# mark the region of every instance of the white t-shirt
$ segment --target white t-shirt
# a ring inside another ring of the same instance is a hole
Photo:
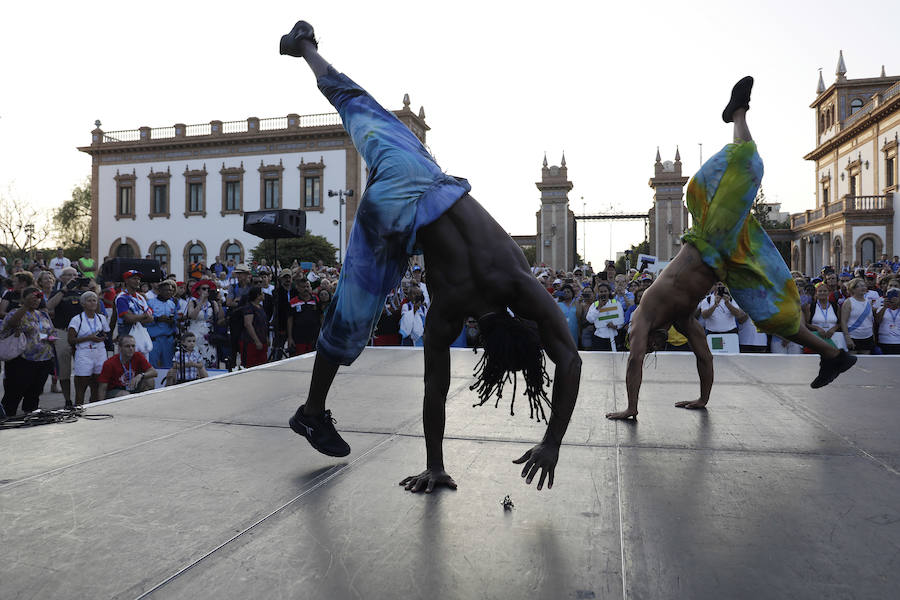
[[[848,331],[852,339],[866,339],[873,336],[873,330],[874,314],[871,307],[871,302],[867,300],[858,301],[851,297],[846,300],[851,303],[851,309],[847,324]],[[859,321],[855,329],[851,330],[851,327]]]
[[[621,305],[611,298],[603,306],[599,306],[599,301],[595,301],[589,308],[586,318],[587,321],[594,324],[595,328],[594,336],[601,338],[608,339],[615,338],[619,329],[624,325],[624,313]],[[610,323],[616,326],[614,328],[608,327]]]
[[[884,300],[875,290],[870,290],[865,293],[864,298],[869,301],[872,305],[873,310],[876,312],[883,306]]]
[[[738,324],[739,345],[751,346],[767,346],[768,342],[766,334],[758,330],[754,322],[748,317],[744,322]]]
[[[878,331],[878,339],[879,343],[894,344],[900,344],[900,309],[891,309],[889,308],[884,311]]]
[[[57,279],[59,279],[64,269],[70,267],[71,263],[69,259],[65,257],[55,257],[49,262],[49,266],[53,271]]]
[[[810,304],[810,310],[813,311],[811,323],[827,331],[834,327],[838,322],[838,317],[830,303],[827,303],[824,310],[817,301]]]
[[[96,313],[93,318],[89,318],[84,313],[80,313],[71,319],[68,328],[74,329],[76,333],[76,338],[85,337],[92,335],[99,332],[109,332],[110,330],[107,318],[103,314]],[[81,341],[76,346],[76,351],[83,349],[105,348],[104,342]]]
[[[705,327],[708,331],[720,333],[733,330],[737,325],[735,317],[727,307],[725,299],[722,299],[711,315],[705,317]],[[715,295],[709,295],[701,301],[699,306],[702,313],[715,304],[716,300]],[[736,308],[740,308],[733,298],[729,302]]]

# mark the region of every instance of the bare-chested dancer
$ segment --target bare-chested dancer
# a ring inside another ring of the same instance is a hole
[[[677,402],[674,406],[691,409],[706,408],[713,381],[713,361],[703,328],[693,316],[700,301],[716,281],[725,281],[743,310],[748,313],[760,330],[775,334],[813,349],[821,356],[819,373],[811,385],[814,389],[826,385],[856,362],[856,357],[838,350],[810,332],[803,322],[798,290],[780,254],[759,224],[749,212],[762,178],[762,164],[746,122],[753,79],[747,76],[735,85],[731,99],[722,115],[724,122],[734,122],[734,142],[708,160],[689,183],[687,194],[688,208],[693,216],[693,226],[683,237],[684,245],[679,253],[644,294],[631,320],[630,351],[626,374],[627,410],[606,414],[609,419],[624,419],[637,416],[645,353],[664,348],[667,328],[672,324],[687,337],[695,354],[700,381],[700,396],[697,400]]]
[[[478,315],[484,337],[500,340],[532,366],[542,364],[540,345],[555,364],[550,419],[543,440],[514,462],[523,465],[522,475],[529,484],[540,469],[538,488],[552,487],[559,450],[576,401],[582,364],[563,316],[554,301],[532,275],[523,253],[500,226],[469,194],[468,182],[445,175],[419,141],[407,128],[346,76],[335,71],[320,55],[311,25],[301,21],[281,40],[281,53],[304,58],[316,77],[318,86],[338,111],[351,138],[369,168],[369,177],[359,206],[337,291],[325,317],[318,344],[308,397],[290,420],[291,429],[307,438],[314,448],[330,456],[346,456],[351,449],[334,428],[330,411],[325,409],[326,397],[340,364],[350,365],[362,351],[383,308],[386,293],[395,288],[407,266],[408,255],[417,249],[423,250],[428,268],[428,287],[432,300],[426,323],[424,349],[425,389],[423,420],[426,445],[426,470],[400,482],[407,490],[431,492],[439,484],[456,489],[456,483],[445,470],[442,449],[445,420],[445,405],[450,379],[450,344],[458,335],[467,316]],[[542,380],[531,371],[530,400],[542,393]],[[537,323],[537,334],[507,314],[508,306],[517,316]],[[490,342],[486,342],[486,358],[492,358]],[[506,364],[511,372],[523,366]],[[481,389],[496,388],[496,380]]]

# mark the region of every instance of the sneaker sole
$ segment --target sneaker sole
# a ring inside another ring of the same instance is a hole
[[[306,432],[306,428],[297,423],[293,415],[289,420],[289,425],[292,430],[306,439],[313,448],[322,454],[333,457],[344,457],[350,454],[350,450],[344,453],[337,453],[323,449],[310,438]]]
[[[855,365],[858,359],[855,355],[849,354],[848,355],[849,358],[847,366],[836,373],[828,380],[817,385],[815,380],[810,384],[811,388],[815,389],[819,389],[829,384],[834,381],[837,377],[851,368]]]

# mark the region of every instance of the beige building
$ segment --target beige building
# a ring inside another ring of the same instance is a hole
[[[649,254],[654,255],[661,261],[671,261],[680,250],[681,237],[688,226],[688,210],[684,203],[684,187],[690,179],[682,175],[682,165],[680,157],[680,151],[676,148],[675,160],[662,162],[658,148],[655,163],[655,173],[648,183],[654,191],[653,204],[648,215],[648,230]]]
[[[879,77],[848,79],[846,65],[841,51],[838,61],[835,80],[827,89],[820,73],[815,101],[810,106],[815,110],[815,148],[803,158],[815,162],[816,208],[791,216],[792,243],[791,267],[811,275],[827,264],[839,269],[845,266],[865,265],[880,259],[882,252],[889,255],[898,254],[893,232],[900,230],[899,216],[894,209],[894,195],[897,189],[898,171],[897,149],[900,128],[900,76],[886,76],[883,67]]]
[[[536,261],[538,265],[543,263],[555,269],[570,270],[575,267],[576,239],[575,219],[574,214],[569,208],[568,192],[574,187],[568,179],[565,157],[563,152],[560,166],[549,166],[545,155],[543,162],[542,179],[535,184],[541,193],[541,208],[536,214],[537,221],[536,250]]]

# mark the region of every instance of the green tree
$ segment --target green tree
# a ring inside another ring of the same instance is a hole
[[[71,198],[63,203],[59,208],[53,211],[52,220],[55,235],[64,249],[67,256],[71,254],[76,257],[80,257],[83,250],[91,247],[91,182],[89,177],[85,182],[73,188]]]
[[[783,229],[790,228],[790,221],[784,222],[770,218],[770,214],[773,208],[772,204],[767,203],[765,194],[761,185],[751,207],[751,213],[764,229]]]
[[[323,236],[313,235],[308,231],[306,235],[300,238],[280,239],[277,244],[278,260],[283,267],[289,267],[295,259],[299,262],[305,261],[314,262],[321,260],[327,265],[335,265],[338,249]],[[266,259],[271,263],[275,257],[275,246],[273,240],[265,240],[250,251],[254,260]]]
[[[526,246],[522,248],[522,249],[526,259],[529,265],[534,266],[536,261],[536,247],[532,246]]]
[[[649,254],[649,240],[645,240],[635,245],[630,246],[631,254],[631,268],[639,268],[636,262],[638,254]],[[616,269],[617,273],[626,273],[625,256],[621,256],[616,261]]]
[[[34,209],[30,203],[19,196],[11,185],[5,193],[0,194],[0,248],[8,259],[16,257],[23,258],[34,252],[37,246],[48,240],[51,235],[51,227],[46,213]]]

